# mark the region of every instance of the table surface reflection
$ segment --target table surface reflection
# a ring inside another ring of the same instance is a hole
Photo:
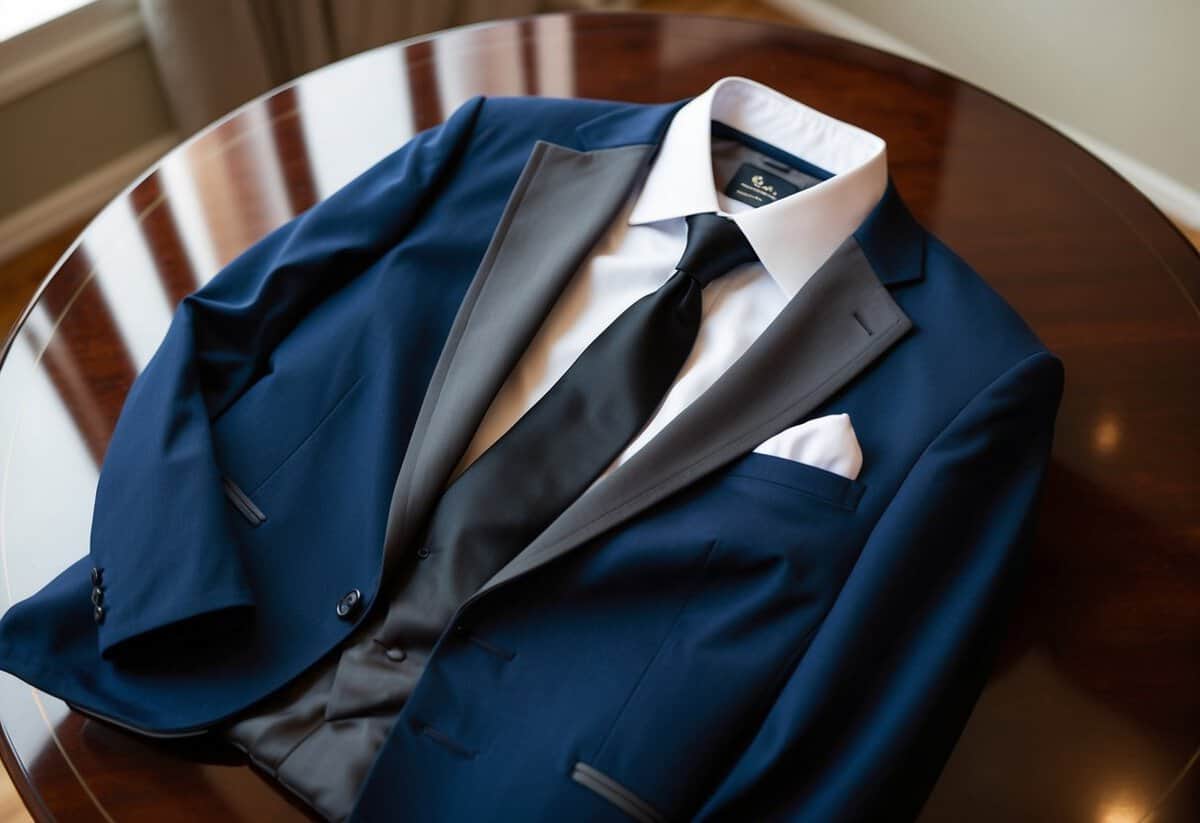
[[[713,18],[646,15],[556,15],[466,28],[379,49],[326,68],[253,102],[177,149],[97,217],[49,278],[11,339],[0,372],[0,609],[32,593],[86,550],[97,471],[124,395],[163,337],[174,305],[255,240],[314,203],[474,94],[532,94],[660,101],[690,96],[725,74],[747,75],[887,139],[893,178],[919,219],[963,256],[1015,306],[1066,364],[1067,384],[1028,585],[995,672],[922,816],[924,821],[1056,820],[1135,821],[1157,808],[1156,820],[1194,819],[1200,779],[1183,771],[1200,741],[1200,429],[1194,422],[1200,391],[1200,256],[1147,201],[1107,167],[1047,126],[979,89],[896,57],[800,29]],[[82,717],[6,675],[0,678],[4,760],[36,818],[117,821],[220,817],[225,820],[303,819],[304,813],[224,750],[149,743]]]

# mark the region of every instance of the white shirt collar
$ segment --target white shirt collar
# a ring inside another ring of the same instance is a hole
[[[860,224],[882,197],[887,183],[886,144],[880,137],[823,114],[761,84],[744,78],[731,77],[720,80],[676,112],[628,219],[631,225],[683,217],[696,212],[724,213],[739,225],[762,263],[790,299]],[[833,175],[829,179],[767,205],[730,214],[720,208],[712,172],[710,123],[713,119],[825,169]]]

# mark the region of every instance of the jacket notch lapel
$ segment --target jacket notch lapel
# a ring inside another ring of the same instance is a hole
[[[583,152],[538,140],[522,172],[453,323],[430,382],[407,451],[393,489],[384,548],[383,581],[422,526],[501,385],[531,341],[569,279],[610,224],[647,163],[654,146],[641,144]]]

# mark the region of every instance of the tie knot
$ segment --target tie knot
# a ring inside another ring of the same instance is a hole
[[[688,226],[686,246],[676,268],[690,275],[704,287],[717,278],[738,266],[758,260],[757,255],[736,223],[729,219],[713,213],[698,213],[685,217]]]

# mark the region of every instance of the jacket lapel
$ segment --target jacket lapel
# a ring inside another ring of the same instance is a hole
[[[571,276],[611,222],[649,160],[654,145],[640,144],[582,152],[541,141],[537,142],[505,208],[486,253],[460,307],[434,371],[393,490],[386,532],[382,581],[386,579],[425,520],[503,382],[529,344]]]
[[[626,521],[717,468],[752,450],[757,444],[796,423],[877,359],[909,330],[911,323],[876,275],[855,236],[847,239],[744,355],[719,380],[631,458],[595,484],[510,563],[485,584],[478,595],[546,563]]]

